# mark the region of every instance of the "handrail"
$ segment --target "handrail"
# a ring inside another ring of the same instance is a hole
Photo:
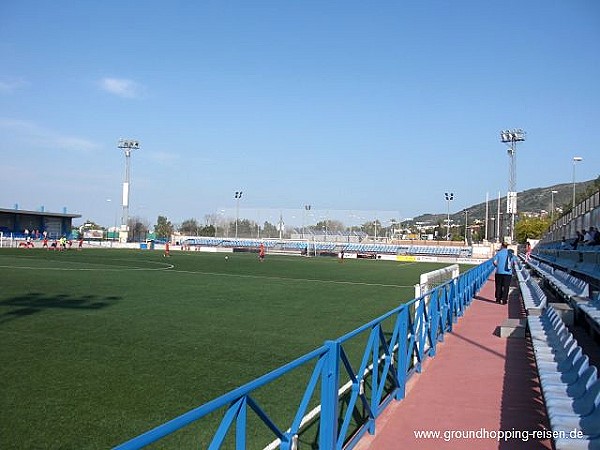
[[[322,346],[297,359],[211,401],[115,447],[116,450],[139,449],[155,442],[214,412],[227,407],[208,449],[220,449],[231,427],[235,426],[236,449],[245,449],[248,407],[264,423],[278,441],[281,449],[296,450],[298,437],[306,421],[305,416],[320,381],[320,413],[318,439],[319,449],[352,448],[367,431],[373,435],[375,431],[375,420],[391,401],[404,399],[406,382],[413,372],[420,372],[425,358],[435,356],[436,346],[459,318],[494,269],[489,259],[482,264],[373,320],[335,340],[325,342]],[[252,396],[256,390],[309,363],[315,364],[292,423],[283,432]],[[369,333],[358,369],[354,369],[345,347],[354,338],[363,333]],[[349,431],[353,413],[360,403],[367,415],[365,422],[354,432]],[[348,378],[351,385],[345,411],[340,410],[340,377]],[[384,322],[394,318],[393,330],[389,339],[384,332]],[[365,388],[366,382],[370,385],[369,393]]]

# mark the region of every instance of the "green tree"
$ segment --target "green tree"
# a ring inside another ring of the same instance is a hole
[[[128,240],[136,242],[144,241],[147,237],[150,225],[149,220],[135,216],[128,219],[128,229],[129,227],[128,236]]]
[[[269,222],[265,221],[261,232],[261,237],[269,238],[272,237],[277,237],[279,236],[279,232],[276,226],[272,224]]]
[[[191,218],[193,219],[188,219],[182,222],[182,223],[179,228],[179,231],[184,235],[190,236],[197,235],[199,231],[199,227],[198,223],[195,219]]]
[[[154,232],[158,238],[169,238],[173,233],[174,227],[170,221],[164,216],[158,216],[156,225],[154,227]]]
[[[215,227],[212,225],[208,225],[203,227],[199,230],[199,235],[202,236],[215,236]]]
[[[255,222],[248,219],[239,219],[237,222],[237,233],[238,237],[243,237],[245,238],[254,236],[258,233],[257,228],[258,225]],[[236,225],[236,221],[232,220],[229,224],[229,237],[235,236]]]
[[[367,234],[371,236],[375,236],[376,233],[378,237],[385,235],[385,231],[383,229],[381,222],[377,219],[374,221],[370,221],[366,222],[361,225],[361,230]]]
[[[550,218],[546,217],[526,217],[519,220],[515,225],[515,237],[519,243],[524,243],[529,239],[540,239],[550,226]]]

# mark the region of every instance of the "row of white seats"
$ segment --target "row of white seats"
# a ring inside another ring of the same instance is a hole
[[[584,301],[577,302],[577,306],[580,311],[585,315],[588,322],[600,334],[600,293],[596,293],[594,297],[590,300],[586,302]]]
[[[539,315],[546,306],[547,304],[547,298],[541,287],[539,285],[531,276],[530,272],[517,260],[516,263],[516,273],[522,298],[524,303],[524,306],[528,313],[528,314]]]
[[[597,377],[597,369],[589,364],[589,358],[585,355],[561,319],[552,307],[547,307],[540,316],[529,315],[527,319],[530,332],[546,407],[557,450],[600,449],[600,381]]]
[[[532,259],[528,260],[529,266],[548,282],[556,291],[568,300],[571,301],[575,300],[574,297],[582,297],[587,298],[590,294],[589,283],[567,272],[555,268],[548,264]]]

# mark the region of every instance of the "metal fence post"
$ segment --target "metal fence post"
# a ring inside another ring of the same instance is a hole
[[[333,449],[337,448],[337,441],[339,410],[338,401],[339,378],[340,358],[340,343],[337,341],[326,341],[324,345],[327,349],[327,353],[323,357],[325,360],[323,365],[321,381],[321,407],[320,426],[319,449]]]
[[[405,304],[399,312],[398,319],[396,324],[398,331],[398,347],[397,370],[397,377],[399,384],[395,397],[396,401],[405,398],[408,362],[409,356],[407,355],[408,341],[408,317],[409,309]]]

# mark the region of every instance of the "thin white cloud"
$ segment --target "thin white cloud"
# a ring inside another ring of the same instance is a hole
[[[62,134],[42,127],[33,122],[16,119],[6,118],[0,117],[0,130],[3,130],[2,137],[0,143],[4,140],[9,138],[23,144],[36,146],[40,148],[48,149],[89,152],[96,150],[101,146],[87,139],[75,136]]]
[[[0,94],[10,94],[25,86],[27,84],[24,80],[20,79],[5,79],[0,81]]]
[[[132,80],[126,79],[106,77],[100,80],[100,88],[107,92],[124,98],[139,98],[142,93],[142,86]]]

